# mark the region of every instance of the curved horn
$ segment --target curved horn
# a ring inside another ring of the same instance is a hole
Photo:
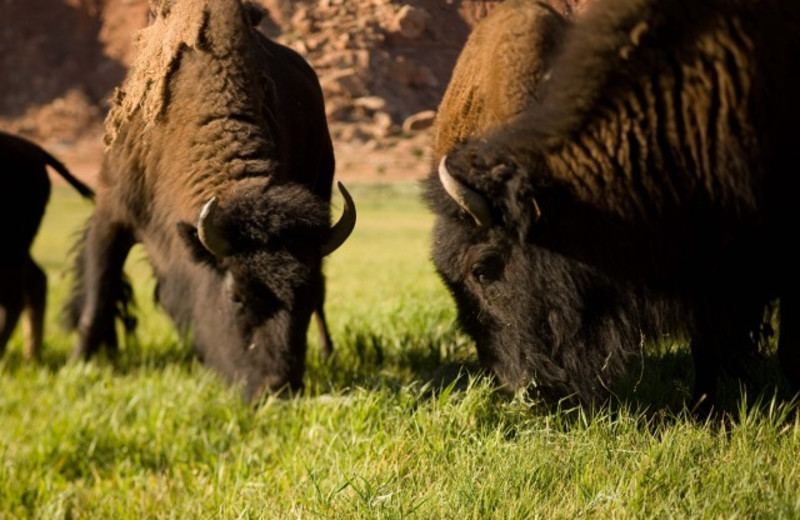
[[[321,245],[322,257],[326,256],[330,254],[340,247],[350,235],[354,228],[356,221],[356,209],[352,198],[341,182],[337,182],[338,188],[345,202],[345,206],[342,215],[337,223],[331,229],[327,241]]]
[[[445,163],[447,156],[445,156],[441,159],[438,170],[439,179],[448,195],[463,209],[472,216],[476,223],[480,227],[489,227],[492,222],[491,216],[487,202],[483,196],[454,178],[448,171]]]
[[[198,221],[198,235],[201,242],[206,249],[217,257],[224,257],[230,252],[231,248],[230,243],[222,236],[218,227],[214,221],[217,207],[219,202],[219,198],[215,196],[210,199],[203,207],[200,213]]]

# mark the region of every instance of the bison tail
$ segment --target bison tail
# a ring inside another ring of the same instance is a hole
[[[82,182],[69,171],[64,164],[48,153],[43,150],[42,151],[45,155],[46,163],[52,167],[56,171],[75,189],[84,197],[93,201],[96,193],[87,185]]]

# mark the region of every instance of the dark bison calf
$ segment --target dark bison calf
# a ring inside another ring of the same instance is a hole
[[[755,351],[750,338],[768,302],[780,297],[781,320],[778,357],[791,385],[800,387],[797,284],[798,250],[792,239],[800,216],[794,198],[800,81],[800,4],[792,0],[597,0],[575,19],[528,109],[493,130],[455,145],[428,180],[427,199],[437,216],[433,239],[433,261],[457,302],[460,324],[475,340],[481,361],[510,389],[532,387],[551,397],[576,396],[585,403],[603,399],[645,340],[667,333],[689,338],[695,366],[695,399],[714,398],[720,368],[735,367]],[[488,80],[476,73],[474,82]]]
[[[65,166],[46,151],[31,141],[0,131],[0,159],[4,172],[0,178],[0,221],[3,227],[4,243],[0,261],[0,356],[4,352],[6,344],[14,329],[21,314],[25,311],[25,357],[36,358],[42,348],[47,281],[44,271],[34,262],[29,251],[40,225],[50,194],[51,186],[46,167],[50,166],[57,172],[83,196],[92,199],[94,192],[70,173]]]

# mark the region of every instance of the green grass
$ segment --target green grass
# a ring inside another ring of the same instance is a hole
[[[0,518],[454,518],[800,518],[800,421],[794,408],[767,400],[732,406],[732,421],[694,421],[679,406],[688,391],[688,356],[681,346],[668,346],[646,357],[643,376],[634,375],[630,403],[594,412],[555,410],[499,394],[476,371],[473,345],[453,327],[455,311],[429,260],[428,243],[432,218],[419,201],[416,185],[349,186],[360,211],[355,234],[324,266],[329,280],[327,310],[337,355],[327,363],[318,362],[315,330],[311,329],[306,396],[288,400],[268,399],[254,410],[241,402],[237,389],[225,386],[180,344],[168,321],[150,302],[153,285],[142,251],[135,251],[127,266],[136,286],[141,316],[138,340],[126,343],[115,363],[101,356],[88,363],[66,363],[74,337],[57,327],[57,314],[69,287],[66,250],[92,207],[65,188],[56,187],[33,253],[51,277],[45,353],[40,364],[23,361],[20,332],[14,336],[0,365]]]

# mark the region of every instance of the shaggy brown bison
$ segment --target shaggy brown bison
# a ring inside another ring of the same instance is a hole
[[[312,312],[322,312],[324,295],[322,260],[344,242],[355,225],[355,207],[340,183],[339,187],[346,202],[342,218],[333,226],[329,225],[334,156],[325,116],[323,98],[316,74],[297,53],[272,41],[253,28],[256,7],[238,0],[176,0],[153,4],[153,21],[137,38],[138,54],[129,75],[116,94],[106,122],[107,148],[97,190],[97,203],[79,250],[75,290],[66,310],[80,333],[73,357],[89,357],[103,344],[115,347],[114,318],[125,292],[121,286],[124,259],[135,242],[143,243],[157,280],[159,301],[181,332],[188,335],[198,356],[227,380],[243,384],[246,400],[257,398],[265,391],[300,390],[306,354],[306,334]]]
[[[71,174],[63,164],[38,145],[24,138],[0,131],[0,163],[5,173],[0,178],[0,195],[3,199],[0,205],[0,220],[3,224],[4,243],[0,257],[0,356],[3,352],[20,316],[24,313],[24,355],[29,358],[37,358],[42,348],[46,302],[47,282],[46,274],[34,261],[30,254],[30,248],[38,231],[51,191],[51,185],[46,166],[50,166],[82,195],[91,200],[94,196],[93,191]]]
[[[761,321],[765,304],[779,297],[781,318],[778,358],[792,387],[800,389],[800,346],[798,340],[797,248],[791,243],[799,213],[793,195],[800,80],[800,4],[791,0],[595,0],[569,27],[546,80],[540,82],[528,108],[496,129],[455,144],[426,182],[426,198],[436,215],[432,251],[434,264],[456,301],[460,325],[474,338],[481,362],[509,389],[532,388],[551,397],[574,396],[586,403],[605,397],[643,342],[662,334],[682,334],[690,340],[695,372],[695,398],[713,400],[720,370],[733,367],[754,351],[750,335]],[[460,114],[441,114],[439,124],[454,124]],[[473,77],[478,85],[490,80],[483,73]]]

